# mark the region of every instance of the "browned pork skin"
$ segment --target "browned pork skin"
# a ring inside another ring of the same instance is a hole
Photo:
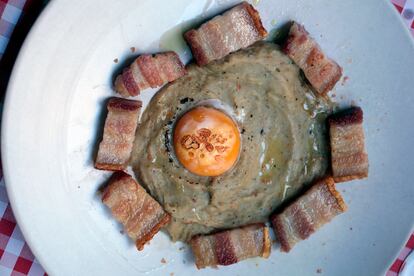
[[[306,239],[313,233],[336,216],[344,212],[347,208],[339,192],[335,190],[334,180],[330,177],[317,182],[303,195],[297,199],[281,213],[272,216],[271,220],[277,239],[281,245],[281,251],[285,252],[289,252],[297,242]]]
[[[283,50],[303,71],[306,77],[315,90],[320,94],[325,94],[331,90],[342,76],[342,68],[333,60],[325,56],[317,42],[312,38],[302,25],[295,22],[291,26],[288,38],[283,48]]]
[[[167,83],[175,80],[186,74],[184,66],[175,52],[170,51],[170,52],[161,53],[153,55],[148,54],[139,56],[129,67],[125,68],[122,74],[118,75],[115,81],[115,91],[125,97],[136,96],[143,90],[149,88],[154,88],[159,87]]]
[[[368,176],[368,156],[365,150],[364,135],[362,124],[363,122],[363,112],[361,108],[357,107],[353,107],[332,116],[328,119],[330,130],[331,155],[332,171],[335,182],[342,182],[354,179],[364,178]]]
[[[114,173],[108,185],[105,189],[102,196],[102,202],[109,207],[114,217],[123,225],[126,232],[131,239],[135,241],[138,250],[142,250],[145,244],[164,226],[170,222],[170,215],[164,211],[160,204],[153,199],[132,177],[124,172],[120,171]]]
[[[249,46],[255,42],[264,38],[268,34],[263,26],[258,12],[250,4],[243,2],[221,15],[217,16],[200,26],[197,30],[193,29],[185,33],[184,37],[190,46],[194,57],[198,65],[205,65],[214,60],[221,59],[230,53]]]
[[[124,169],[127,165],[131,153],[140,110],[142,105],[141,101],[136,101],[117,98],[111,98],[107,105],[108,112],[105,123],[103,137],[102,141],[99,146],[97,157],[95,163],[95,168],[103,170],[111,170],[115,171]]]
[[[266,258],[270,255],[271,246],[271,242],[268,229],[264,224],[254,224],[239,228],[209,235],[193,237],[190,242],[195,258],[196,265],[199,270],[208,266],[215,267],[218,265],[230,265],[245,259],[259,256]]]

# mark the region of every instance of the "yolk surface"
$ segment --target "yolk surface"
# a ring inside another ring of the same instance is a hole
[[[236,124],[228,115],[216,109],[208,107],[196,107],[183,115],[177,123],[174,130],[173,141],[176,156],[183,166],[191,172],[198,175],[205,176],[217,176],[229,170],[234,164],[237,161],[240,149],[240,134]]]

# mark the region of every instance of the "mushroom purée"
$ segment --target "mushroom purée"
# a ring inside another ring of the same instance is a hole
[[[168,230],[173,240],[187,240],[195,235],[267,220],[270,213],[284,201],[297,193],[304,186],[325,174],[328,166],[328,141],[325,128],[325,119],[332,110],[332,104],[324,98],[316,97],[301,77],[299,68],[274,44],[262,42],[230,55],[224,59],[203,67],[189,66],[187,75],[160,90],[150,102],[143,114],[138,128],[131,162],[137,177],[172,217]],[[214,158],[221,149],[210,133],[204,142],[195,137],[190,141],[182,137],[206,133],[204,124],[181,122],[187,117],[195,119],[191,112],[201,108],[213,111],[206,113],[207,119],[212,119],[215,132],[237,135],[240,140],[237,149],[237,141],[225,144],[228,158]],[[224,117],[232,119],[237,128],[236,132]],[[198,141],[199,149],[192,148],[192,140]],[[179,147],[181,141],[191,151]],[[226,122],[220,130],[220,117]],[[222,171],[214,169],[222,165],[226,168]],[[214,141],[213,148],[206,145]],[[230,153],[238,151],[236,158]],[[182,129],[185,124],[193,127]]]

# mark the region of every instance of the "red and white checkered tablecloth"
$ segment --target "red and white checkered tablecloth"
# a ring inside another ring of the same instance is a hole
[[[25,4],[25,0],[5,1],[1,0],[0,3],[0,12],[1,16],[0,25],[0,58],[1,58],[6,49],[7,45],[15,26],[19,20],[20,17]]]
[[[3,99],[7,84],[14,61],[25,36],[36,18],[48,0],[0,0],[0,99]],[[0,275],[30,275],[37,276],[46,274],[31,252],[14,218],[8,199],[4,182],[0,162]],[[401,15],[407,26],[411,31],[414,37],[414,0],[390,0]],[[388,271],[386,276],[396,276],[401,269],[404,260],[407,256],[414,248],[414,233],[413,233],[398,257]]]

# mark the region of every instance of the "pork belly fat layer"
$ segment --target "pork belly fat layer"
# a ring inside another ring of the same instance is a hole
[[[123,70],[122,74],[118,75],[115,81],[115,90],[121,95],[125,97],[136,96],[143,90],[150,88],[156,88],[175,80],[186,74],[186,71],[178,55],[174,52],[170,51],[170,52],[161,53],[153,55],[148,54],[139,56],[131,65]]]
[[[129,175],[121,171],[114,173],[102,195],[102,202],[109,207],[113,215],[124,227],[125,231],[131,239],[135,241],[138,250],[142,250],[145,244],[164,226],[170,222],[170,215],[166,213],[160,205]]]
[[[333,175],[335,182],[341,182],[368,177],[368,169],[369,165],[368,158],[365,147],[365,140],[363,128],[363,112],[361,108],[357,107],[353,107],[333,115],[328,119],[330,131],[331,155],[331,159]]]
[[[95,168],[105,170],[121,170],[125,168],[129,160],[132,149],[139,114],[142,104],[140,101],[135,101],[118,98],[111,98],[107,105],[108,112],[105,123],[104,129],[103,138],[99,146],[97,157],[95,163]]]
[[[271,242],[268,229],[264,224],[255,224],[225,231],[210,235],[200,236],[193,237],[190,242],[195,258],[196,265],[198,269],[204,268],[209,266],[214,267],[218,265],[230,265],[245,259],[259,256],[266,258],[270,255],[271,246]]]
[[[330,177],[317,182],[303,195],[297,199],[281,213],[275,214],[270,218],[277,238],[281,245],[281,251],[288,252],[293,248],[296,243],[307,238],[313,233],[336,216],[346,211],[347,207],[338,191],[335,190],[334,180]]]
[[[295,22],[291,26],[288,38],[283,47],[284,52],[302,69],[306,77],[315,90],[320,94],[325,94],[332,89],[342,76],[342,68],[333,60],[325,56],[317,42],[312,38],[302,25]]]
[[[209,21],[200,26],[197,30],[193,29],[184,34],[184,38],[189,44],[197,64],[201,66],[205,65],[214,60],[221,59],[230,53],[249,46],[255,42],[264,38],[268,34],[263,26],[258,12],[248,2],[244,2],[229,10],[223,14],[215,17]]]

